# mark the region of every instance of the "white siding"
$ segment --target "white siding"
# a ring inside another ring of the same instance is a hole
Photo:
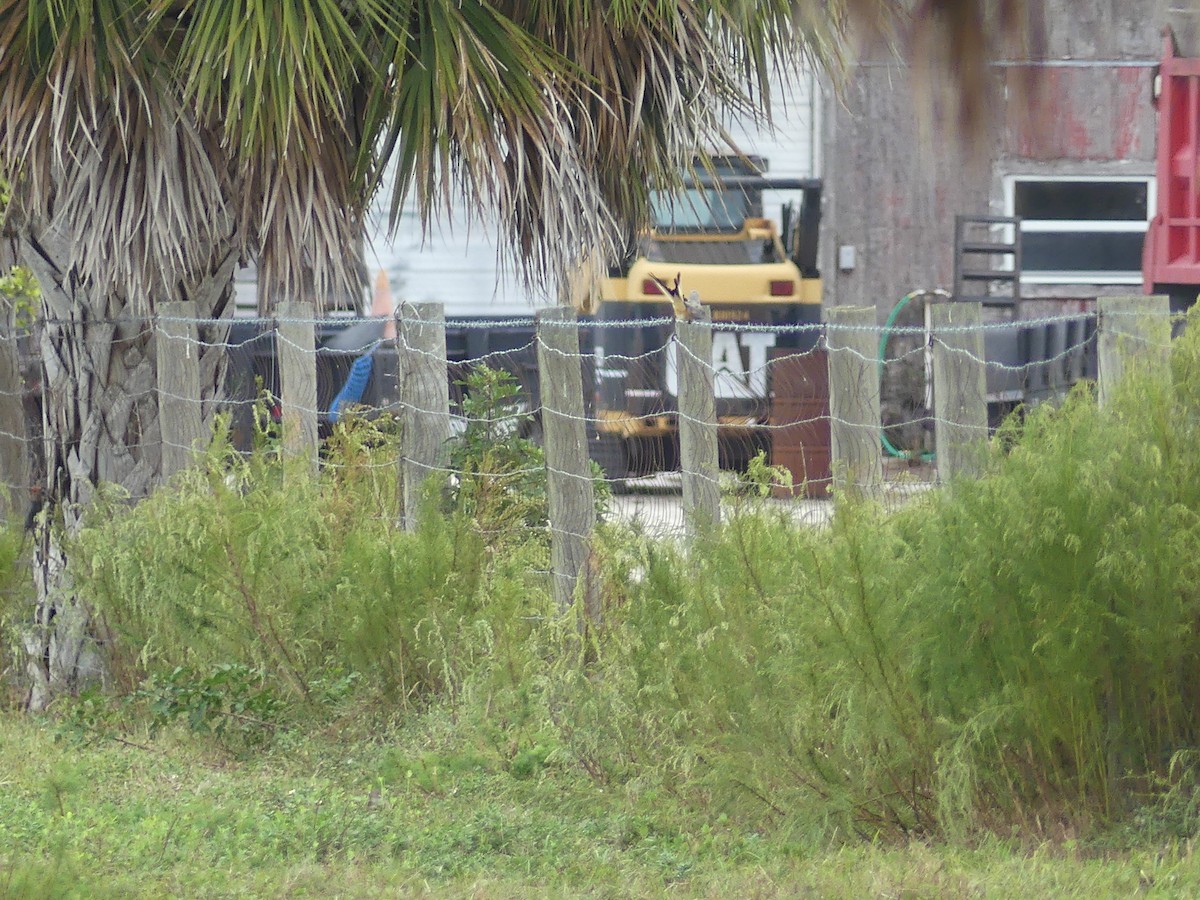
[[[769,128],[751,121],[733,121],[727,127],[737,149],[747,154],[766,158],[767,172],[772,177],[804,178],[819,177],[820,169],[818,132],[820,103],[814,77],[810,74],[789,87],[778,83],[772,87],[771,105],[774,128]],[[797,193],[769,191],[763,195],[763,214],[779,223],[783,204],[797,199]]]
[[[435,224],[428,239],[424,239],[415,204],[411,199],[403,207],[394,238],[386,236],[386,206],[391,197],[381,194],[374,218],[377,225],[367,236],[366,265],[370,274],[382,269],[388,273],[395,301],[444,303],[448,315],[529,315],[535,307],[552,305],[548,297],[533,295],[522,286],[514,273],[502,271],[497,254],[498,229],[493,222],[475,222],[467,229],[464,200],[455,205],[452,224],[443,219]]]
[[[234,291],[235,315],[239,317],[246,317],[251,318],[257,316],[257,294],[256,271],[253,266],[238,268],[234,276]]]
[[[797,84],[788,85],[774,84],[771,96],[771,105],[774,127],[768,127],[749,119],[731,121],[726,125],[734,142],[744,152],[765,157],[770,161],[769,171],[775,175],[790,177],[813,177],[816,173],[814,130],[816,126],[813,99],[816,88],[810,75]]]

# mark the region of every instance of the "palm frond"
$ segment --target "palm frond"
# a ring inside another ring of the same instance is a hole
[[[80,279],[147,305],[210,263],[217,243],[258,255],[266,303],[285,297],[324,298],[362,285],[357,251],[371,194],[394,172],[390,205],[393,221],[410,192],[427,222],[458,192],[496,216],[508,235],[507,260],[532,280],[556,281],[580,259],[611,256],[628,232],[646,219],[651,188],[679,186],[685,166],[722,141],[721,123],[733,113],[767,113],[770,84],[804,63],[839,72],[856,26],[897,42],[912,34],[917,54],[940,59],[957,73],[968,122],[985,94],[982,73],[994,35],[1028,37],[1037,0],[921,0],[917,6],[892,0],[475,0],[0,0],[0,165],[12,176],[17,209],[33,229],[59,231],[75,254],[63,276]]]
[[[341,3],[336,0],[226,0],[218,3],[189,0],[180,6],[178,18],[182,33],[175,75],[185,101],[194,107],[196,117],[213,128],[232,164],[238,194],[230,199],[239,231],[258,258],[263,308],[288,297],[321,301],[332,295],[358,291],[363,281],[355,250],[363,227],[366,186],[355,165],[360,150],[356,97],[381,88],[381,76],[361,40],[363,27],[386,30],[394,25],[384,14],[387,7],[375,0]]]

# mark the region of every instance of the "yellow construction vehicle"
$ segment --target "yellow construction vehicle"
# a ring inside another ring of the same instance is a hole
[[[773,179],[760,172],[758,160],[737,157],[719,161],[682,194],[655,202],[655,225],[635,238],[625,261],[611,271],[581,310],[593,318],[594,428],[589,436],[592,456],[611,478],[620,479],[675,467],[678,382],[673,319],[680,310],[669,293],[677,278],[683,297],[695,291],[712,316],[716,403],[724,458],[729,462],[764,445],[762,429],[770,413],[771,391],[768,362],[779,349],[806,349],[816,342],[822,289],[815,258],[820,209],[820,181],[813,179]],[[784,206],[781,227],[762,214],[763,191],[799,191],[802,202]]]

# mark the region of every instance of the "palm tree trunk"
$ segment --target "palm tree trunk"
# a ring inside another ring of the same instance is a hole
[[[152,301],[136,307],[117,294],[92,290],[67,269],[68,252],[62,241],[48,233],[28,238],[23,248],[24,261],[35,273],[42,289],[45,320],[40,335],[43,383],[43,448],[46,477],[43,512],[35,526],[33,568],[36,595],[32,626],[25,635],[29,709],[41,710],[57,695],[74,692],[105,677],[104,637],[87,600],[73,588],[66,558],[70,540],[78,532],[99,484],[119,485],[134,502],[148,494],[160,479],[162,459],[156,388],[155,334]],[[222,342],[232,310],[232,275],[238,259],[231,240],[213,249],[209,270],[173,286],[169,298],[194,300],[200,319],[220,320],[201,328],[201,398],[205,425],[211,425],[225,369]]]

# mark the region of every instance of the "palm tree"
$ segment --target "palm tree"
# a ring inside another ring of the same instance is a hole
[[[41,286],[46,324],[41,336],[47,411],[47,496],[65,533],[73,532],[97,484],[111,481],[142,497],[159,475],[157,407],[153,393],[154,345],[144,321],[165,300],[189,300],[216,338],[231,310],[232,274],[240,259],[257,259],[264,314],[282,299],[322,297],[359,284],[355,253],[368,201],[393,167],[392,214],[411,190],[426,217],[456,188],[497,214],[510,233],[511,258],[530,278],[557,277],[588,250],[606,249],[646,212],[648,186],[674,182],[679,164],[718,137],[722,112],[752,110],[769,80],[801,59],[832,66],[840,56],[848,13],[888,27],[902,4],[879,0],[556,0],[0,0],[0,168],[12,182],[11,226]],[[39,707],[98,665],[87,607],[66,581],[60,531],[42,527],[36,548],[37,628],[29,634],[31,705]],[[218,350],[203,356],[205,419],[213,412],[222,370]],[[975,8],[978,0],[931,0],[932,8]]]

